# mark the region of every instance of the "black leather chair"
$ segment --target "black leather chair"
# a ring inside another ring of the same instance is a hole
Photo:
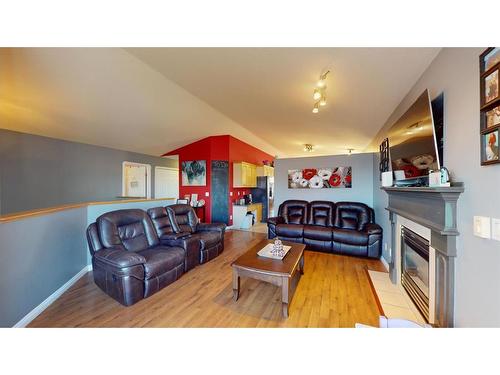
[[[226,225],[222,223],[200,223],[193,208],[189,205],[183,204],[176,204],[162,208],[149,209],[147,213],[151,216],[161,241],[164,244],[180,246],[184,247],[190,245],[196,244],[198,248],[198,261],[200,265],[218,256],[224,250],[224,238]],[[180,236],[174,241],[171,236]]]
[[[106,213],[97,218],[96,223],[91,223],[87,230],[87,238],[92,258],[94,281],[101,289],[123,305],[129,306],[144,298],[148,297],[179,278],[187,267],[186,251],[182,247],[161,245],[152,222],[147,213],[139,209],[128,209]]]
[[[280,205],[277,217],[268,219],[268,237],[273,238],[277,237],[284,240],[306,244],[309,249],[342,254],[379,258],[382,250],[382,228],[374,222],[374,210],[362,203],[352,202],[346,202],[314,201],[310,202],[299,200],[287,200]]]

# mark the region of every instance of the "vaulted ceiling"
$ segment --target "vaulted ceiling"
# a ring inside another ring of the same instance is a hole
[[[436,48],[132,48],[127,50],[162,74],[270,144],[283,156],[292,156],[340,154],[351,148],[358,152],[364,151],[395,108],[421,75],[440,50]],[[319,74],[330,69],[327,81],[327,105],[317,114],[312,113],[313,101],[312,96]],[[305,143],[314,144],[314,154],[305,154],[303,150]]]
[[[364,150],[402,99],[440,50],[435,48],[129,48],[0,48],[0,128],[155,155],[159,155],[210,135],[229,134],[269,153],[281,156],[307,156],[345,153],[347,148],[354,148],[356,153]],[[318,114],[312,114],[314,84],[325,69],[332,70],[328,77],[327,104]],[[306,142],[315,145],[315,153],[305,154],[302,147]]]

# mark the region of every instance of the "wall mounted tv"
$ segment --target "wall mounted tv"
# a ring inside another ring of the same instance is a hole
[[[440,153],[442,156],[442,139],[443,107],[442,103],[443,95],[439,96],[433,106],[431,106],[428,90],[425,90],[406,112],[396,122],[389,131],[389,139],[391,166],[397,180],[407,180],[427,177],[429,170],[437,170],[441,167]],[[434,117],[442,126],[438,130],[440,140],[437,143],[435,123]],[[439,143],[441,151],[437,148]],[[432,107],[434,107],[434,116]]]

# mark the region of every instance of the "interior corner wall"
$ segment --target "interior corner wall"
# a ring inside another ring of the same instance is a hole
[[[444,91],[444,164],[450,171],[453,181],[464,182],[465,191],[458,200],[458,229],[460,234],[457,238],[457,255],[455,265],[455,327],[500,327],[500,242],[490,239],[479,238],[473,235],[473,219],[474,215],[500,218],[500,201],[499,197],[500,177],[500,165],[480,166],[480,137],[479,56],[486,48],[444,48],[435,59],[395,110],[379,133],[374,143],[378,145],[385,137],[390,127],[409,107],[427,87],[432,99]],[[379,189],[380,181],[374,187],[373,195],[376,214],[384,228],[384,233],[389,233],[390,228],[386,209],[387,203],[387,194]],[[375,167],[378,161],[374,161],[374,182],[378,180],[378,171]],[[392,247],[386,235],[384,241],[390,247]],[[383,256],[389,260],[388,252]]]
[[[281,203],[286,200],[293,199],[297,199],[309,201],[318,200],[325,200],[337,202],[342,201],[362,202],[373,208],[373,159],[374,155],[370,153],[362,154],[342,155],[295,158],[281,158],[275,160],[275,203],[276,211]],[[352,166],[352,188],[305,189],[288,189],[288,170],[310,168],[330,168],[340,166]]]
[[[177,161],[174,160],[68,141],[0,129],[0,214],[5,214],[54,206],[92,201],[106,201],[115,200],[122,195],[122,161],[151,164],[152,173],[151,184],[152,197],[154,197],[154,166],[177,167]]]

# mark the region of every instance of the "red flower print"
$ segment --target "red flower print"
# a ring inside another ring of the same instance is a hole
[[[352,181],[352,179],[351,175],[347,175],[345,178],[345,184],[350,185]]]
[[[333,186],[339,186],[341,182],[341,177],[337,174],[332,174],[332,175],[329,180],[330,185]]]
[[[317,175],[317,169],[304,169],[302,172],[303,178],[307,180],[309,180],[316,175]]]

